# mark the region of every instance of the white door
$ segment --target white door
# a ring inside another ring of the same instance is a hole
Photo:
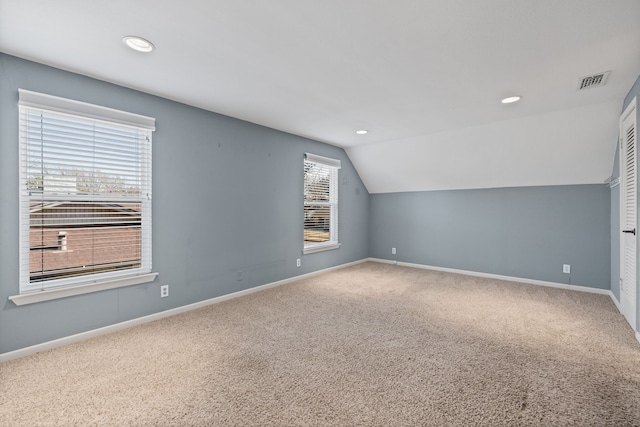
[[[620,258],[621,262],[620,301],[622,313],[635,331],[636,327],[636,306],[637,284],[636,276],[637,210],[638,181],[637,174],[637,131],[636,100],[635,98],[620,118],[620,165],[621,187],[620,200],[621,224],[621,247]]]

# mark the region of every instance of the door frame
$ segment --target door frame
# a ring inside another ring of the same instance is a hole
[[[638,261],[638,236],[636,233],[635,255],[636,267],[635,278],[635,297],[631,302],[631,312],[628,318],[624,311],[625,305],[623,299],[624,296],[622,286],[626,285],[624,276],[625,250],[625,240],[626,236],[623,234],[625,211],[625,201],[624,194],[625,188],[624,175],[624,162],[625,156],[624,149],[625,133],[623,129],[623,124],[632,114],[635,125],[635,150],[636,160],[635,164],[636,170],[635,174],[636,200],[636,220],[634,226],[636,232],[639,231],[638,226],[638,160],[640,157],[638,154],[638,147],[637,98],[635,96],[621,115],[619,121],[619,148],[620,198],[619,208],[620,212],[620,310],[627,320],[631,325],[633,330],[637,333],[637,318],[638,298],[639,294],[638,289],[638,267],[640,263]]]

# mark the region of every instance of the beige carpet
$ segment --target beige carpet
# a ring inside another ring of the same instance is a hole
[[[372,263],[365,263],[119,332],[9,362],[0,365],[0,426],[74,425],[197,426],[295,426],[454,426],[475,425],[498,426],[640,426],[640,345],[608,296],[534,286]]]

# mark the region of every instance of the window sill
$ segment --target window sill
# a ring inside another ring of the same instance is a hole
[[[328,244],[312,245],[304,247],[303,250],[303,254],[309,254],[324,251],[336,249],[337,249],[342,245],[339,243],[330,243]]]
[[[106,290],[128,286],[151,282],[155,279],[158,273],[149,273],[136,276],[116,279],[72,287],[39,291],[12,296],[11,295],[8,299],[18,306],[41,302],[56,299]]]

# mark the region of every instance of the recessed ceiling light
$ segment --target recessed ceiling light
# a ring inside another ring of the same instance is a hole
[[[154,48],[153,44],[147,40],[137,36],[125,36],[123,39],[123,43],[130,48],[137,51],[142,52],[151,52]]]
[[[513,96],[505,98],[500,101],[504,104],[514,103],[520,100],[521,98],[521,96]]]
[[[359,130],[358,131],[357,129],[356,134],[360,135],[364,135],[368,133],[368,131],[363,129]]]

